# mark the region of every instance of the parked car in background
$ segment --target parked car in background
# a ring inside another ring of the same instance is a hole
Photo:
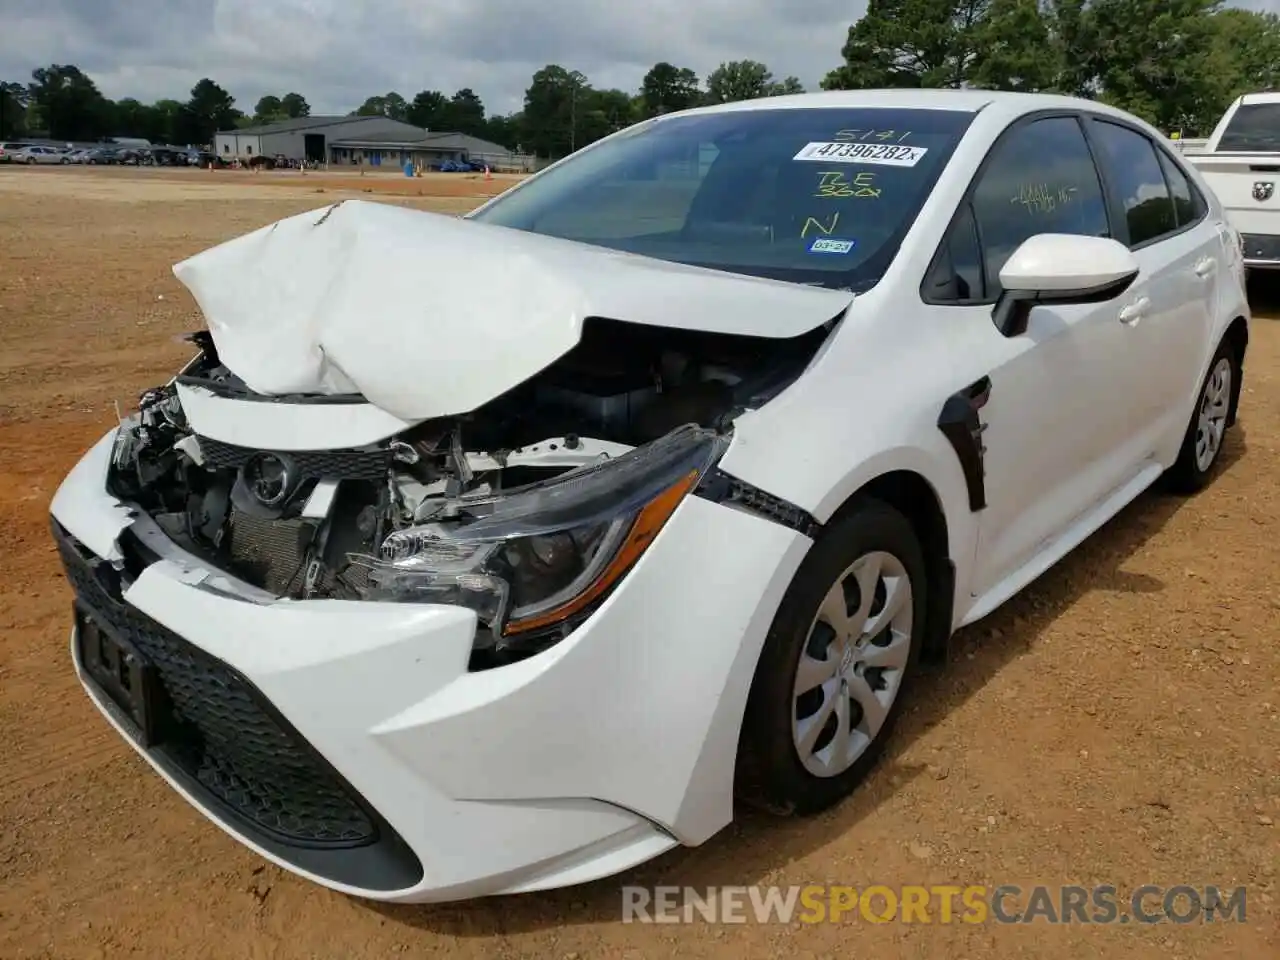
[[[211,164],[216,168],[223,168],[227,166],[227,162],[223,159],[210,151],[194,151],[188,155],[188,163],[195,166],[206,168]]]
[[[118,157],[119,151],[113,147],[98,147],[88,151],[85,158],[85,163],[91,165],[113,165],[119,162]]]
[[[1244,94],[1229,106],[1202,149],[1185,155],[1187,160],[1196,166],[1225,207],[1229,222],[1238,233],[1246,267],[1250,270],[1280,270],[1280,174],[1280,91]]]
[[[22,148],[23,144],[16,142],[0,142],[0,163],[10,163],[14,162],[13,154],[18,150]]]
[[[28,165],[38,164],[42,165],[71,163],[65,153],[55,148],[41,145],[26,145],[13,152],[13,162]]]
[[[486,168],[482,161],[462,160],[445,160],[431,165],[429,169],[440,172],[481,172]]]

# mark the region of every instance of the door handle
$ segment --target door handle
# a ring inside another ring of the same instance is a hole
[[[1150,298],[1143,296],[1122,309],[1119,314],[1119,318],[1122,323],[1129,325],[1136,325],[1146,314],[1146,312],[1150,306]]]
[[[1212,257],[1205,257],[1195,265],[1194,270],[1197,276],[1201,278],[1206,278],[1213,272],[1217,265],[1217,259]]]

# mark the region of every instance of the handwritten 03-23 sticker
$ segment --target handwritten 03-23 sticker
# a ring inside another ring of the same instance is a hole
[[[808,253],[837,254],[846,254],[852,251],[857,243],[853,240],[821,237],[812,241],[808,248]]]
[[[870,164],[905,167],[913,167],[925,156],[928,148],[898,144],[855,142],[809,142],[792,158],[797,161],[811,161],[833,163]]]

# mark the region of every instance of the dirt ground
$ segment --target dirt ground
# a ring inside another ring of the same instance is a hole
[[[379,958],[391,955],[481,957],[821,957],[1250,958],[1280,957],[1280,495],[1280,332],[1278,291],[1259,289],[1241,418],[1227,452],[1230,464],[1213,487],[1190,501],[1147,495],[1006,608],[960,637],[953,663],[923,681],[886,762],[854,797],[824,817],[790,823],[748,815],[701,848],[674,852],[628,875],[561,892],[440,907],[378,907],[333,894],[266,865],[195,813],[116,737],[76,685],[66,650],[70,598],[46,529],[46,507],[62,475],[141,389],[166,379],[189,351],[172,338],[200,325],[198,312],[169,270],[182,257],[281,217],[368,190],[408,205],[459,213],[507,183],[455,177],[407,178],[188,171],[0,169],[0,555],[8,558],[0,599],[0,957]],[[1246,923],[1012,927],[990,924],[626,925],[619,922],[623,883],[693,886],[769,884],[1083,884],[1248,887]]]

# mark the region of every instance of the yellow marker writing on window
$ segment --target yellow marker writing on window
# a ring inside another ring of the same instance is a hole
[[[843,171],[828,171],[819,173],[819,182],[814,196],[821,198],[850,198],[871,199],[878,198],[882,190],[875,186],[875,173],[863,171],[857,174],[850,180]]]
[[[830,217],[829,221],[825,223],[822,220],[812,217],[807,218],[801,232],[801,239],[809,237],[811,228],[815,229],[824,236],[830,236],[835,230],[839,222],[840,216],[839,212],[835,212]]]

